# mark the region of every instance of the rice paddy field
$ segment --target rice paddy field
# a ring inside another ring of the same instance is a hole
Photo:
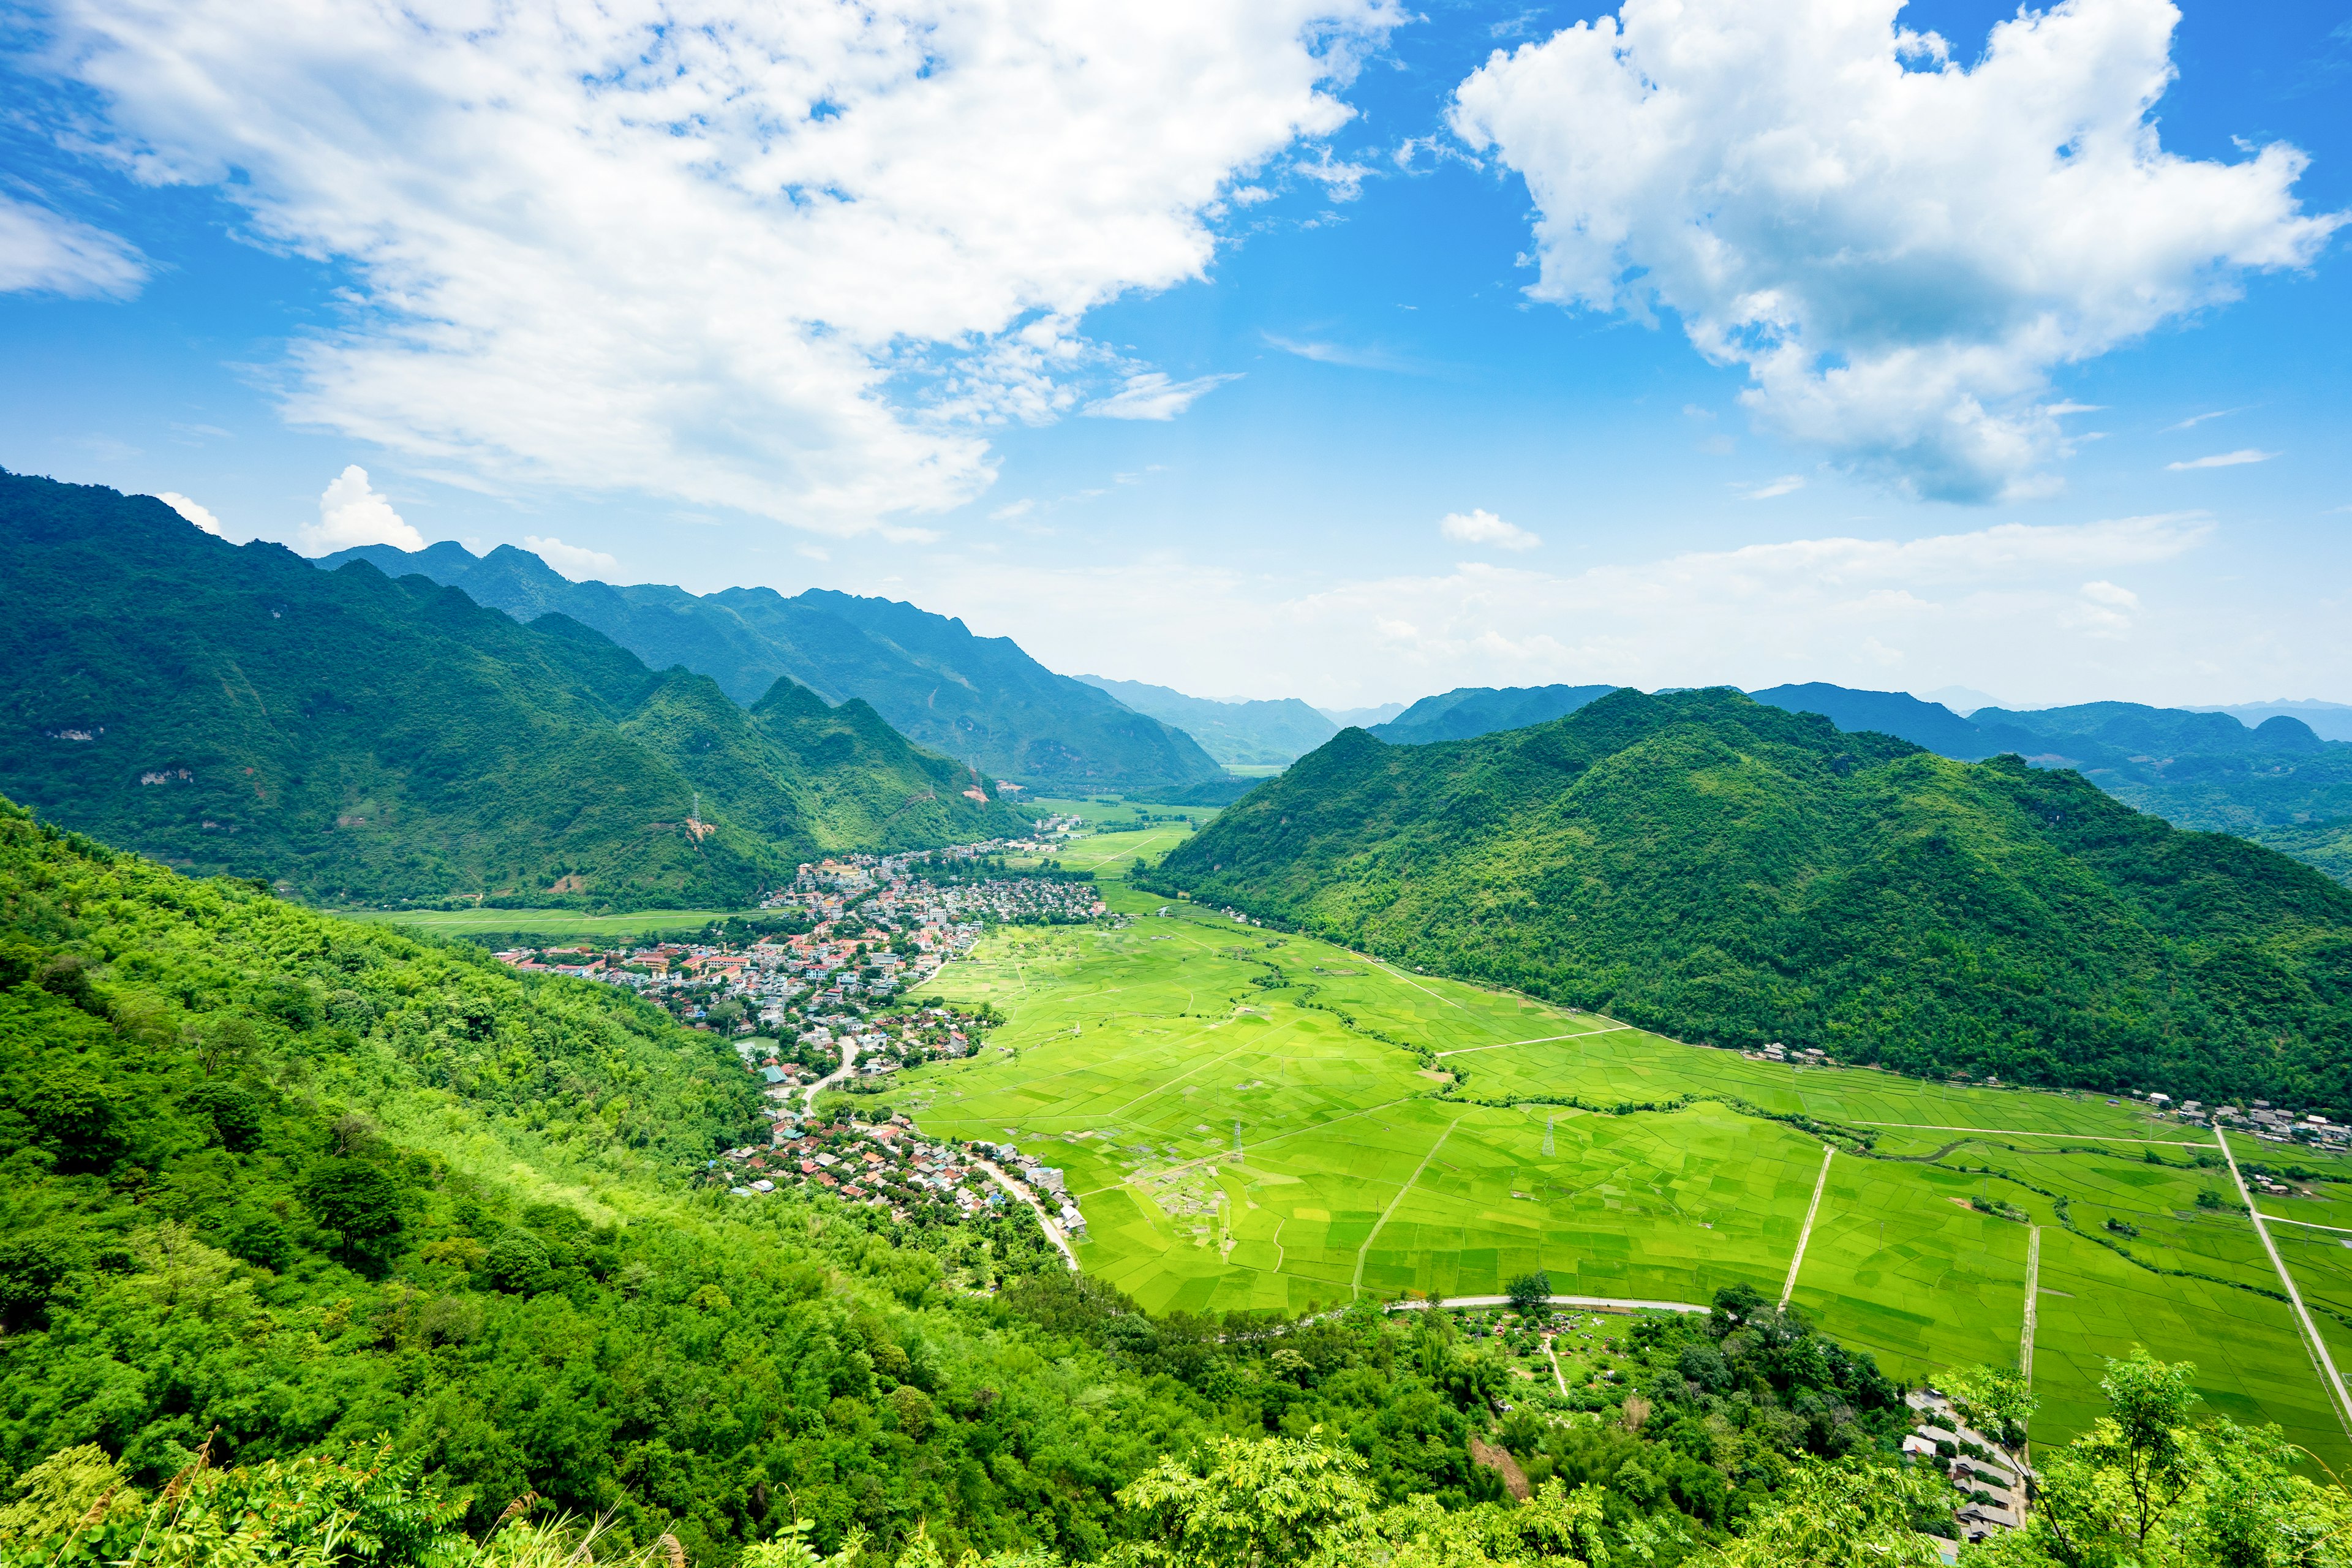
[[[960,1002],[992,1002],[1009,1019],[976,1058],[919,1068],[890,1098],[930,1135],[1014,1142],[1064,1170],[1089,1220],[1081,1263],[1154,1311],[1305,1310],[1354,1299],[1496,1294],[1510,1277],[1541,1267],[1558,1291],[1614,1300],[1699,1302],[1736,1280],[1791,1295],[1826,1330],[1910,1380],[1958,1364],[2021,1359],[2031,1259],[2039,1248],[2031,1368],[2042,1405],[2037,1442],[2071,1436],[2100,1409],[2104,1359],[2142,1345],[2163,1359],[2193,1361],[2210,1407],[2242,1420],[2274,1422],[2333,1468],[2352,1462],[2349,1439],[2210,1134],[2102,1098],[1925,1083],[1877,1072],[1755,1061],[1511,994],[1401,970],[1327,943],[1276,934],[1129,889],[1117,878],[1144,835],[1110,833],[1073,845],[1067,866],[1099,853],[1107,901],[1131,920],[1118,926],[1001,929],[928,987]],[[2352,1184],[2345,1200],[2263,1197],[2274,1238],[2339,1365],[2351,1363]],[[2238,1142],[2239,1159],[2285,1158],[2275,1146]],[[2297,1149],[2305,1165],[2340,1163]]]

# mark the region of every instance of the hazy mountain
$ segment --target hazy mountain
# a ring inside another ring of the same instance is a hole
[[[2251,726],[2257,726],[2272,717],[2287,717],[2301,721],[2324,741],[2352,742],[2352,705],[2312,700],[2280,700],[2273,702],[2193,708],[2189,711],[2226,713]]]
[[[1606,685],[1580,686],[1558,685],[1530,688],[1463,688],[1416,701],[1393,719],[1371,727],[1370,733],[1391,744],[1416,744],[1459,739],[1548,721],[1570,712],[1616,689]]]
[[[415,574],[462,589],[475,601],[526,621],[553,610],[596,629],[657,668],[677,664],[711,678],[740,704],[756,703],[782,675],[834,702],[861,698],[909,739],[1036,791],[1107,789],[1163,795],[1206,783],[1213,793],[1229,781],[1214,759],[1184,732],[1127,707],[1097,688],[1045,669],[1009,638],[975,637],[961,622],[898,602],[814,589],[790,598],[765,588],[735,588],[700,596],[673,586],[571,583],[528,552],[503,545],[480,559],[446,541],[416,553],[375,544],[325,557],[318,564],[330,571],[352,559],[365,559],[393,576]]]
[[[1318,709],[1339,728],[1359,727],[1367,728],[1384,722],[1402,713],[1409,705],[1400,702],[1391,702],[1370,707],[1341,710]]]
[[[196,530],[158,500],[0,475],[0,655],[12,673],[0,734],[0,789],[51,819],[192,870],[264,878],[312,899],[381,901],[453,895],[572,896],[644,905],[740,902],[825,848],[938,844],[1016,829],[1023,819],[1010,806],[961,795],[978,781],[962,764],[911,747],[861,702],[833,710],[785,681],[748,714],[706,678],[676,668],[659,675],[606,637],[559,615],[526,626],[416,575],[396,583],[363,562],[328,574],[275,543],[236,546]]]
[[[1719,689],[1654,697],[1621,689],[1558,721],[1455,742],[1391,747],[1349,731],[1269,782],[1167,858],[1154,882],[1426,967],[1512,986],[1706,1042],[1822,1046],[1843,1059],[2101,1089],[2160,1088],[2209,1100],[2244,1093],[2352,1107],[2352,892],[2285,857],[2235,837],[2180,831],[2119,804],[2076,775],[2006,760],[1961,764],[1885,734],[1855,733]]]
[[[1252,765],[1286,764],[1329,739],[1340,728],[1312,707],[1297,699],[1230,702],[1192,697],[1166,687],[1083,674],[1076,679],[1104,690],[1136,710],[1183,730],[1221,763]]]

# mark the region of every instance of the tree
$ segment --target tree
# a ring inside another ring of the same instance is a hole
[[[1916,1528],[1915,1519],[1947,1508],[1948,1495],[1937,1479],[1916,1469],[1853,1459],[1831,1462],[1805,1459],[1794,1465],[1770,1509],[1758,1517],[1741,1538],[1727,1546],[1711,1561],[1724,1568],[1931,1568],[1943,1561],[1932,1539]]]
[[[1507,1290],[1511,1305],[1523,1320],[1532,1321],[1546,1320],[1549,1317],[1551,1287],[1547,1271],[1539,1269],[1515,1278],[1508,1282]]]
[[[90,1071],[79,1067],[59,1067],[39,1073],[16,1096],[17,1104],[46,1141],[55,1145],[62,1161],[71,1167],[103,1170],[120,1153],[121,1145],[115,1130],[116,1109],[112,1099]]]
[[[340,1233],[346,1261],[371,1256],[401,1228],[399,1189],[383,1171],[362,1161],[338,1157],[321,1161],[309,1172],[302,1187],[302,1200],[321,1226]]]
[[[1254,1442],[1224,1436],[1211,1439],[1205,1473],[1198,1475],[1168,1458],[1117,1494],[1122,1506],[1144,1518],[1145,1539],[1116,1548],[1109,1560],[1120,1568],[1271,1568],[1333,1557],[1345,1542],[1363,1536],[1370,1521],[1373,1493],[1357,1455],[1322,1444],[1319,1426],[1306,1439],[1271,1437]]]

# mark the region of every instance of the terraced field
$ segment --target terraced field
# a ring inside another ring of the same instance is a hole
[[[1684,1044],[1598,1017],[1391,967],[1318,941],[1279,937],[1105,880],[1107,898],[1129,926],[1001,931],[939,979],[944,995],[995,1004],[1011,1019],[979,1058],[920,1069],[892,1096],[928,1133],[1013,1140],[1063,1167],[1090,1221],[1082,1262],[1155,1310],[1306,1310],[1362,1295],[1484,1294],[1539,1266],[1562,1293],[1697,1302],[1735,1279],[1781,1290],[1829,1146],[1833,1153],[1792,1299],[1901,1375],[2020,1356],[2031,1227],[2041,1227],[2034,1363],[2042,1440],[2070,1435],[2100,1407],[2101,1359],[2143,1343],[2161,1357],[2196,1361],[2205,1395],[2229,1415],[2272,1422],[2339,1468],[2352,1452],[2249,1222],[2233,1208],[2200,1208],[2201,1190],[2236,1196],[2210,1138],[2102,1099],[1921,1083],[1872,1071],[1790,1068]],[[2347,1233],[2272,1226],[2333,1350],[2351,1363],[2352,1267]],[[2272,1198],[2264,1212],[2352,1226],[2352,1204]]]

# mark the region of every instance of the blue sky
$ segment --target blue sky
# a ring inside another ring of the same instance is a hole
[[[0,466],[181,498],[232,537],[278,538],[310,552],[368,538],[530,543],[575,576],[888,593],[1016,638],[1057,668],[1348,707],[1468,684],[1835,681],[1924,692],[1965,686],[2014,703],[2352,699],[2345,237],[2335,216],[2352,208],[2352,8],[2084,0],[2021,21],[1996,5],[1687,3],[1679,7],[1202,4],[1160,18],[986,3],[846,9],[803,0],[757,27],[687,4],[608,6],[601,35],[519,7],[487,30],[464,0],[406,10],[87,0],[23,17],[0,134]]]

